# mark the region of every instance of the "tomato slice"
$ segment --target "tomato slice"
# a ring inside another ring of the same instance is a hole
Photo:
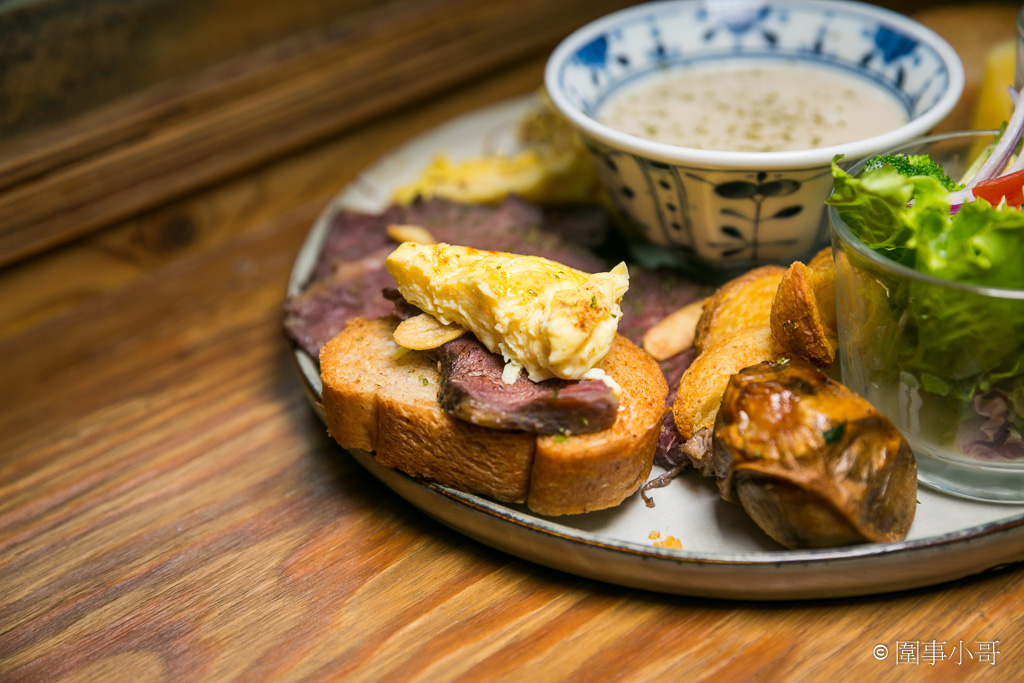
[[[975,197],[984,199],[997,206],[1004,197],[1009,205],[1018,207],[1024,204],[1024,169],[1010,174],[978,182],[972,190]]]

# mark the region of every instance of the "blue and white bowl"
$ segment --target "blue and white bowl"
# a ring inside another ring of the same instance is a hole
[[[583,136],[607,192],[643,235],[632,245],[641,259],[661,258],[711,280],[762,263],[786,263],[804,257],[826,243],[828,233],[823,201],[831,191],[830,161],[839,153],[850,163],[925,134],[951,111],[963,91],[964,71],[957,53],[936,33],[900,14],[867,4],[836,0],[679,0],[638,5],[601,18],[574,32],[555,49],[546,66],[545,87],[554,105]],[[603,104],[624,86],[667,68],[735,59],[782,60],[828,67],[855,74],[889,91],[906,108],[908,123],[877,136],[832,146],[796,151],[762,152],[711,151],[660,143],[623,133],[594,118]]]

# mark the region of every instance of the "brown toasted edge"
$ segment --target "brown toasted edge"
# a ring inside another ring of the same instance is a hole
[[[592,434],[544,436],[538,438],[527,505],[536,513],[548,515],[577,514],[617,505],[643,485],[650,473],[665,411],[668,386],[655,359],[622,336],[617,336],[602,365],[607,374],[622,387],[621,408],[615,423],[609,430]]]
[[[539,437],[523,432],[500,431],[473,425],[443,413],[435,398],[439,379],[435,363],[422,352],[402,352],[391,337],[398,319],[365,320],[357,317],[321,350],[322,397],[329,434],[344,447],[372,451],[380,464],[463,491],[492,498],[500,502],[525,502],[535,513],[547,515],[576,514],[618,505],[644,482],[651,469],[668,388],[655,360],[623,337],[618,335],[604,363],[607,373],[623,387],[625,408],[611,429],[588,435]]]

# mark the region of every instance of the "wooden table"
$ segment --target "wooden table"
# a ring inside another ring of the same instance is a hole
[[[561,574],[484,547],[430,520],[378,483],[332,442],[308,405],[279,328],[287,273],[305,232],[328,199],[367,164],[414,134],[481,105],[533,90],[540,84],[544,53],[454,89],[436,91],[397,111],[11,265],[0,273],[0,681],[115,680],[560,679],[776,680],[1019,679],[1024,671],[1024,567],[1016,564],[941,586],[873,597],[796,603],[734,602],[646,593]],[[1006,6],[984,15],[926,14],[968,56],[969,89],[980,80],[980,42],[1012,35]],[[876,643],[894,649],[897,641],[945,641],[948,661],[910,665],[872,656]],[[978,641],[999,641],[994,664],[967,653]]]

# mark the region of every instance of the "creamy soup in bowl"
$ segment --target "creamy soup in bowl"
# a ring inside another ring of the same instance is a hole
[[[659,71],[615,91],[597,110],[596,120],[624,133],[661,143],[697,149],[744,152],[770,152],[804,150],[874,137],[908,122],[907,109],[901,101],[875,83],[842,70],[788,60],[743,60],[715,61]]]

